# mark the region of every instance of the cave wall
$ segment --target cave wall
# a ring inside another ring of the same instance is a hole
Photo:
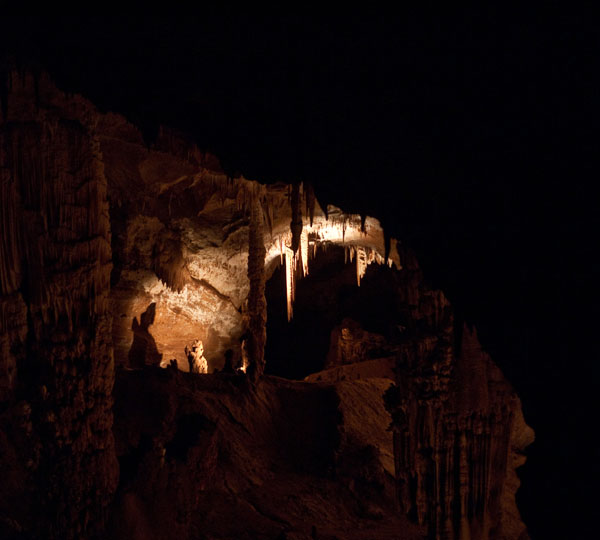
[[[0,423],[1,472],[6,481],[0,489],[0,530],[5,537],[28,535],[55,538],[94,538],[102,529],[117,486],[118,468],[113,437],[112,394],[115,364],[131,368],[131,352],[137,336],[142,365],[167,363],[174,358],[185,371],[184,345],[202,338],[211,370],[222,366],[224,350],[231,348],[239,361],[242,340],[249,330],[257,335],[254,356],[261,357],[261,328],[251,326],[265,314],[260,289],[278,262],[294,269],[292,283],[310,269],[309,253],[320,241],[344,245],[349,258],[355,258],[358,285],[369,262],[383,262],[388,253],[398,272],[393,273],[399,313],[392,365],[376,372],[395,375],[396,388],[386,394],[392,418],[397,498],[402,511],[427,528],[432,538],[526,538],[513,498],[519,482],[515,470],[523,461],[522,451],[534,436],[523,420],[518,397],[477,341],[475,332],[456,326],[444,294],[427,288],[413,255],[401,245],[387,242],[377,219],[349,216],[334,207],[320,208],[308,188],[294,190],[283,184],[264,186],[244,178],[228,179],[214,159],[180,136],[163,128],[151,149],[145,144],[138,130],[117,114],[101,114],[83,98],[61,94],[47,79],[11,73],[0,125],[0,239]],[[330,360],[339,382],[348,363],[364,359],[365,355],[340,355],[334,347]],[[366,333],[348,321],[344,348],[358,351]],[[265,262],[248,273],[251,231],[255,254]],[[209,462],[216,452],[207,423],[207,446],[201,449]],[[254,305],[246,304],[253,278],[258,285]]]
[[[309,313],[300,328],[290,324],[285,338],[293,349],[300,349],[302,341],[315,333],[311,325],[315,317],[310,310],[312,298],[316,298],[318,320],[330,334],[329,352],[320,351],[322,370],[305,377],[307,381],[335,384],[345,381],[387,377],[396,383],[386,394],[388,408],[393,417],[398,501],[402,511],[427,528],[429,536],[436,539],[471,538],[527,538],[527,530],[520,517],[514,499],[520,482],[515,470],[525,462],[524,449],[533,442],[534,433],[524,422],[520,401],[513,388],[479,343],[476,329],[455,320],[452,308],[441,291],[432,290],[427,284],[412,251],[399,244],[402,269],[370,266],[359,286],[348,287],[348,265],[342,265],[343,255],[333,250],[328,253],[330,266],[337,262],[336,271],[321,276],[311,285],[311,275],[302,284],[309,286],[298,298],[297,305]],[[291,350],[290,357],[310,354],[310,347],[304,347],[301,355]],[[315,358],[309,358],[303,364],[315,363]]]
[[[19,534],[40,538],[91,538],[103,527],[106,511],[115,489],[118,472],[112,430],[113,355],[110,334],[109,283],[111,268],[110,225],[108,212],[107,185],[92,116],[87,114],[85,102],[67,100],[50,85],[26,75],[12,73],[0,128],[0,183],[1,187],[0,248],[0,344],[2,349],[0,375],[1,468],[0,505],[2,512],[0,527],[4,539]]]
[[[438,539],[465,539],[528,538],[526,527],[521,520],[515,502],[515,496],[519,483],[515,469],[524,463],[524,449],[533,442],[534,432],[524,422],[520,401],[513,388],[479,343],[476,330],[454,320],[450,305],[440,291],[432,291],[426,284],[414,255],[407,249],[401,248],[404,265],[397,282],[402,304],[407,311],[397,349],[395,363],[396,385],[385,394],[386,402],[393,419],[394,447],[398,499],[403,510],[422,524],[427,524],[430,537]]]

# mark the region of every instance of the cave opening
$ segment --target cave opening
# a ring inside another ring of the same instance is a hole
[[[356,262],[351,262],[344,247],[331,243],[322,243],[310,261],[310,270],[307,276],[297,279],[292,319],[288,322],[287,313],[285,264],[279,265],[266,284],[267,314],[266,373],[292,379],[301,379],[328,367],[328,355],[334,329],[341,326],[358,325],[362,329],[382,336],[383,350],[396,338],[398,325],[402,324],[402,312],[398,289],[394,284],[397,278],[397,271],[385,265],[369,264],[359,287],[357,283]],[[385,354],[385,352],[370,348],[369,355]]]

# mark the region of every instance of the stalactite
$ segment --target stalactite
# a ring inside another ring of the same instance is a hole
[[[289,323],[293,316],[293,305],[295,289],[294,262],[294,254],[292,250],[286,247],[285,250],[285,260],[286,282],[287,317]]]
[[[361,279],[363,278],[366,272],[367,267],[368,263],[367,258],[367,254],[365,248],[361,247],[357,247],[356,260],[356,269],[357,285],[360,286]]]
[[[295,182],[292,186],[291,199],[291,207],[292,219],[290,224],[290,228],[292,235],[291,248],[295,255],[300,245],[300,238],[303,226],[302,219],[300,201],[300,184]]]
[[[181,292],[187,283],[191,282],[191,277],[187,268],[183,254],[181,243],[173,234],[169,233],[164,235],[156,241],[153,251],[152,268],[159,279],[175,292]]]
[[[303,278],[307,276],[309,272],[308,238],[308,233],[305,228],[301,233],[300,250],[303,274]]]

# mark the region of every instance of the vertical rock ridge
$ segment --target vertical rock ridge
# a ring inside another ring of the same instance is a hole
[[[533,441],[533,432],[523,422],[519,398],[487,354],[481,348],[475,330],[463,325],[461,343],[455,343],[454,323],[450,306],[440,291],[432,291],[423,285],[422,276],[413,254],[402,247],[400,256],[404,264],[399,285],[407,313],[402,340],[396,360],[396,384],[385,394],[386,405],[392,416],[396,473],[396,491],[400,509],[428,528],[428,536],[433,539],[477,539],[526,538],[526,528],[520,520],[513,500],[517,486],[515,467],[523,463],[522,450]]]
[[[248,298],[248,325],[250,370],[256,376],[260,376],[264,371],[264,351],[266,340],[266,321],[267,311],[265,293],[265,258],[266,252],[264,244],[263,217],[263,212],[261,208],[259,186],[257,185],[252,193],[252,200],[250,210],[248,267],[248,276],[250,283],[250,288]]]
[[[6,119],[0,126],[0,162],[4,164],[2,171],[1,296],[2,350],[9,350],[13,384],[3,396],[8,407],[2,418],[3,425],[11,415],[22,419],[8,428],[11,438],[3,441],[2,453],[13,455],[16,462],[8,465],[24,472],[29,486],[7,507],[16,529],[35,537],[58,538],[93,538],[102,530],[106,510],[116,486],[117,469],[112,432],[112,387],[114,378],[108,300],[111,265],[110,230],[105,178],[98,144],[91,129],[65,111],[56,112],[45,106],[46,89],[37,91],[35,81],[26,76],[18,80],[19,95],[9,96]],[[30,508],[37,520],[22,522],[19,506]],[[34,94],[40,95],[40,107],[35,106]]]

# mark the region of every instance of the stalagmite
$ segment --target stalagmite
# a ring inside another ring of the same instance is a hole
[[[263,213],[260,201],[259,185],[253,185],[251,193],[249,237],[248,272],[250,287],[248,298],[248,329],[249,337],[248,342],[249,369],[255,377],[260,377],[264,371],[264,350],[266,339],[266,322],[265,275],[265,256],[266,252],[264,243],[263,222]]]
[[[186,344],[185,353],[188,359],[190,373],[197,373],[204,374],[208,373],[208,364],[207,360],[204,356],[204,348],[202,340],[195,340],[190,349]]]

